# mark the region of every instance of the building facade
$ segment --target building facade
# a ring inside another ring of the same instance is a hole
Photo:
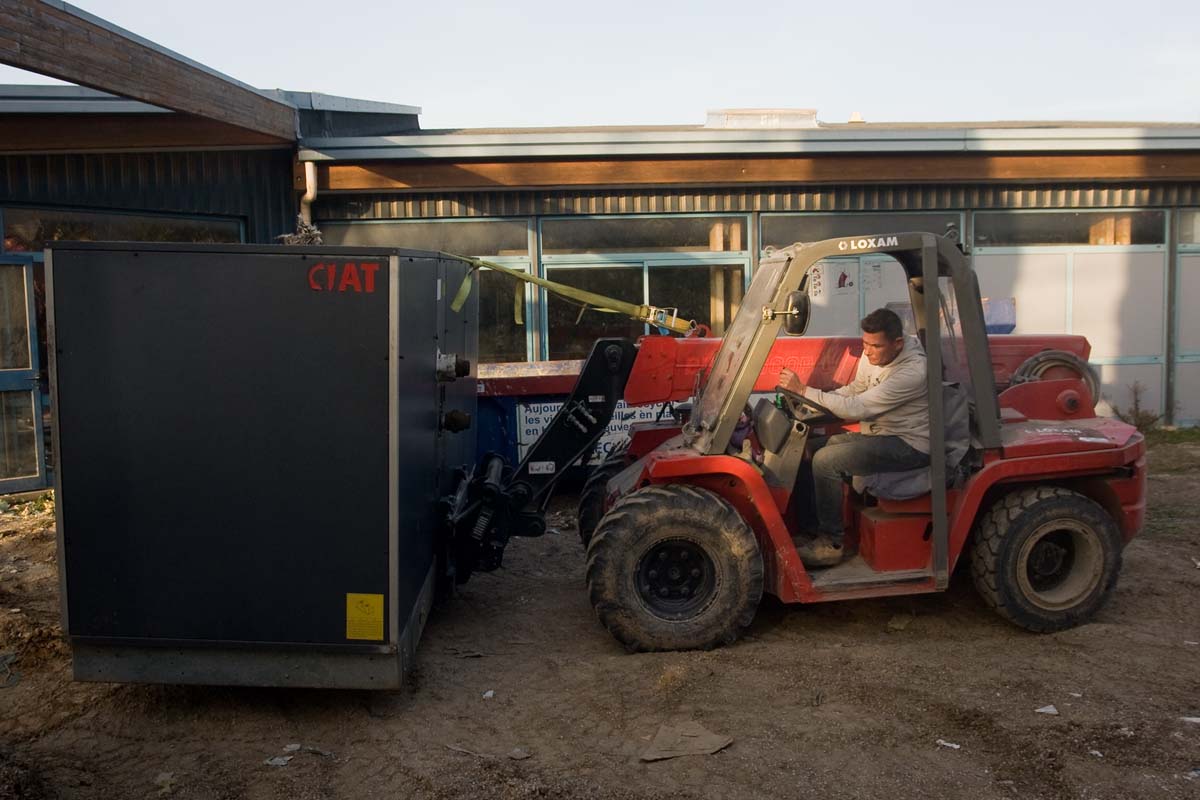
[[[292,188],[294,149],[291,143],[267,142],[258,137],[143,104],[76,87],[0,87],[0,329],[0,493],[49,486],[54,457],[48,445],[50,424],[44,248],[63,240],[115,240],[191,242],[267,242],[294,226],[296,198]]]
[[[820,124],[814,118],[796,127],[707,127],[420,132],[408,136],[313,139],[302,142],[298,157],[317,166],[315,215],[329,242],[433,248],[486,257],[549,279],[635,302],[675,308],[721,334],[765,250],[840,235],[926,230],[953,237],[971,254],[985,297],[1013,302],[1016,333],[1073,333],[1087,335],[1101,380],[1104,412],[1138,403],[1181,425],[1200,421],[1200,323],[1186,313],[1189,298],[1200,297],[1200,128],[1184,125],[1096,125],[1068,123],[942,125]],[[595,336],[643,334],[647,329],[607,314],[583,311],[540,290],[513,288],[509,278],[483,275],[485,357],[495,361],[580,359]],[[858,318],[869,309],[907,298],[875,257],[852,257],[823,264],[831,276],[815,301],[813,333],[856,335]]]
[[[1011,123],[903,125],[817,122],[814,114],[725,114],[703,126],[624,128],[421,131],[415,108],[290,92],[263,93],[296,110],[296,140],[283,140],[75,87],[8,87],[0,93],[0,308],[4,313],[0,373],[0,491],[46,486],[52,459],[45,444],[48,425],[42,252],[46,244],[65,239],[266,243],[292,229],[297,210],[313,218],[330,244],[402,246],[484,257],[527,273],[625,300],[674,308],[720,335],[737,310],[761,256],[772,248],[839,235],[924,230],[954,238],[971,254],[985,296],[1015,307],[1015,333],[1075,333],[1087,336],[1102,384],[1102,411],[1139,404],[1178,424],[1200,423],[1200,318],[1188,313],[1190,299],[1200,297],[1200,126],[1162,124]],[[481,351],[486,362],[541,362],[580,359],[599,335],[635,336],[652,332],[619,316],[583,309],[494,272],[481,274]],[[858,319],[870,309],[908,298],[879,257],[849,257],[824,263],[811,333],[855,336]]]

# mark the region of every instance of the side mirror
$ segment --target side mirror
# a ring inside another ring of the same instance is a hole
[[[807,331],[810,315],[810,299],[807,293],[803,291],[797,291],[789,293],[786,315],[784,319],[784,328],[787,335],[794,336],[801,336]]]

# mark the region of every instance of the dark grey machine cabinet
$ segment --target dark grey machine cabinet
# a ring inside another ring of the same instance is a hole
[[[454,468],[475,461],[475,427],[451,433],[443,424],[451,410],[474,417],[478,328],[475,299],[457,314],[448,307],[467,267],[436,253],[381,249],[180,245],[65,244],[46,257],[64,627],[72,646],[75,677],[84,680],[365,688],[396,688],[407,671],[431,605],[440,559],[439,499],[450,492]],[[464,373],[438,378],[439,354]]]

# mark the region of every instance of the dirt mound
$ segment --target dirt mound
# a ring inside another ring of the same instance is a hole
[[[70,654],[59,624],[43,624],[31,619],[25,614],[8,610],[0,618],[0,651],[15,653],[18,657],[17,662],[23,669],[33,669],[55,660],[60,660]]]
[[[41,775],[31,767],[16,758],[8,748],[0,747],[0,800],[51,800],[57,797],[47,786]]]

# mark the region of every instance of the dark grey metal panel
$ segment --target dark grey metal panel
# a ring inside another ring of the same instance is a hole
[[[99,645],[75,642],[72,646],[74,680],[91,682],[155,683],[337,689],[397,689],[404,683],[401,660],[397,654],[328,653],[324,652],[283,652],[263,649],[235,650],[220,647],[186,648]]]
[[[290,151],[212,151],[103,154],[0,155],[0,205],[10,204],[102,210],[238,217],[245,222],[247,242],[270,243],[279,235],[293,230],[297,207],[293,189],[292,158]]]
[[[72,643],[73,676],[76,680],[85,681],[358,689],[399,689],[415,663],[415,653],[432,605],[435,583],[435,568],[431,565],[421,589],[420,595],[399,636],[399,645],[394,653],[348,653],[295,649],[286,650],[255,648],[234,649],[220,646],[186,647],[98,644],[77,641]]]
[[[933,236],[921,237],[926,240],[921,252],[924,308],[924,327],[927,361],[929,437],[932,527],[932,565],[937,589],[947,588],[949,577],[948,528],[946,489],[946,458],[942,384],[943,366],[941,343],[938,242]],[[962,265],[959,261],[954,272],[962,274]]]
[[[398,314],[393,326],[399,340],[394,344],[399,357],[394,366],[397,389],[397,405],[392,423],[396,434],[397,516],[399,542],[395,566],[397,577],[396,603],[402,613],[414,603],[427,567],[434,557],[435,518],[431,512],[439,496],[437,478],[439,470],[436,436],[440,415],[439,388],[434,381],[436,350],[440,347],[437,308],[437,278],[440,267],[439,260],[426,254],[400,252],[398,256]],[[381,440],[389,437],[389,427],[383,427],[377,432]]]
[[[1200,183],[1056,184],[942,184],[692,188],[686,189],[599,189],[595,190],[323,195],[316,202],[316,217],[327,220],[419,219],[555,215],[646,214],[760,212],[901,211],[964,209],[998,209],[1151,207],[1200,204]]]
[[[129,250],[95,245],[53,251],[53,307],[57,417],[68,632],[72,637],[317,644],[342,648],[385,643],[347,640],[346,593],[386,593],[388,614],[412,615],[433,560],[436,398],[434,369],[437,256],[406,251],[399,292],[407,314],[397,352],[389,341],[389,281],[386,256],[374,276],[374,291],[320,292],[326,273],[310,271],[317,262],[360,262],[389,251],[330,248],[147,247]],[[400,473],[400,541],[389,551],[389,376],[393,368],[400,374],[402,451],[410,469]],[[399,561],[399,588],[388,580],[391,558]]]
[[[446,454],[441,462],[444,468],[439,479],[439,492],[443,495],[452,491],[452,476],[449,471],[457,465],[474,463],[476,446],[478,351],[478,323],[479,291],[472,291],[461,309],[456,312],[451,307],[454,296],[471,267],[461,261],[445,260],[441,262],[440,319],[442,350],[446,353],[453,353],[469,362],[471,368],[469,375],[441,385],[444,397],[443,414],[455,409],[470,415],[473,424],[465,431],[454,432],[439,430],[439,443]]]

